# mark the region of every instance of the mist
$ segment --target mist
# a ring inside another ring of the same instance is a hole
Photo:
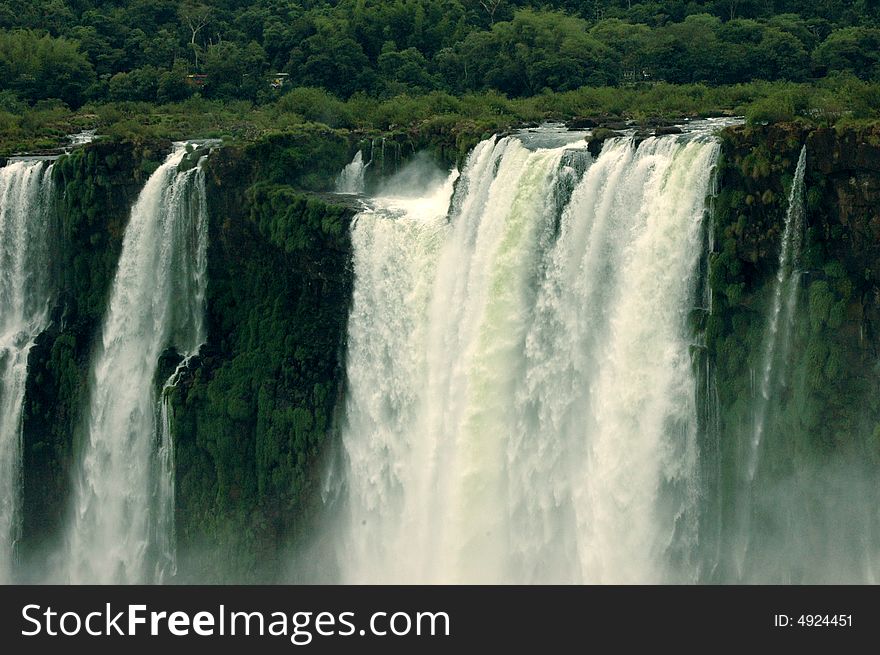
[[[380,182],[374,195],[381,197],[417,198],[428,194],[446,181],[450,171],[443,168],[430,152],[421,151],[417,153],[410,159],[396,172],[388,178]]]

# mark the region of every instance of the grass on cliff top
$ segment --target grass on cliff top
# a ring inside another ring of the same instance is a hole
[[[751,123],[778,122],[796,120],[827,127],[880,121],[880,85],[841,75],[814,84],[763,82],[714,87],[699,84],[683,85],[657,84],[627,87],[587,87],[563,93],[548,92],[528,98],[511,99],[494,92],[456,97],[443,92],[381,99],[356,95],[344,102],[317,88],[295,88],[271,104],[256,106],[244,101],[224,102],[206,100],[197,96],[181,103],[159,105],[138,102],[86,105],[74,113],[58,101],[44,101],[29,108],[7,92],[0,92],[0,155],[64,146],[66,134],[92,128],[109,137],[138,141],[149,139],[220,138],[233,141],[246,141],[313,121],[336,129],[380,133],[408,130],[425,133],[486,132],[503,130],[519,123],[548,120],[565,120],[578,117],[611,117],[646,122],[725,114],[746,116]]]

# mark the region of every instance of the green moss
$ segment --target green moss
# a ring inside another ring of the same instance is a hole
[[[717,428],[724,459],[721,475],[730,489],[735,488],[753,420],[756,372],[763,366],[765,330],[778,264],[778,257],[793,169],[803,142],[808,142],[805,227],[799,266],[801,286],[796,288],[798,307],[790,333],[785,326],[776,343],[775,371],[786,371],[768,410],[761,465],[768,475],[783,475],[839,453],[874,452],[872,432],[880,419],[876,399],[877,375],[870,338],[880,314],[875,258],[876,213],[852,210],[866,201],[858,194],[871,191],[871,153],[856,148],[864,141],[858,132],[809,131],[800,125],[732,128],[724,133],[719,195],[714,205],[715,252],[710,255],[708,283],[713,292],[713,311],[704,323],[707,354],[717,390]],[[852,184],[853,175],[860,175],[861,186]]]
[[[350,159],[348,138],[345,133],[320,124],[306,124],[287,131],[272,133],[247,146],[245,156],[251,159],[261,181],[290,185],[309,190],[331,190],[337,174]]]
[[[22,415],[24,480],[23,495],[23,553],[37,552],[41,546],[59,537],[68,508],[65,501],[70,495],[70,472],[74,462],[82,409],[86,405],[89,364],[91,349],[104,312],[130,209],[145,179],[142,172],[145,162],[156,162],[165,144],[131,144],[99,142],[59,159],[53,168],[55,177],[58,239],[53,257],[60,286],[49,329],[39,336],[29,355],[29,372]]]
[[[814,332],[820,332],[827,324],[834,299],[833,295],[828,284],[825,280],[819,280],[810,285],[809,292],[809,309],[810,323],[811,327]]]
[[[280,165],[254,161],[251,152],[228,149],[209,159],[209,202],[210,228],[208,313],[210,334],[197,369],[177,387],[174,397],[177,446],[178,535],[183,579],[218,580],[218,569],[237,580],[255,581],[276,579],[279,550],[307,515],[322,451],[342,379],[340,358],[351,290],[349,223],[353,211],[277,182]],[[294,147],[283,141],[281,149]]]

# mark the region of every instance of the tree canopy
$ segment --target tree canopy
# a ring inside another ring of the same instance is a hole
[[[261,103],[275,100],[291,87],[317,87],[344,99],[360,93],[380,98],[443,91],[457,94],[493,90],[514,98],[534,95],[548,90],[562,92],[586,85],[622,85],[645,82],[729,84],[758,80],[808,81],[844,71],[871,82],[880,79],[880,3],[873,0],[675,0],[664,2],[617,0],[327,0],[0,0],[0,88],[29,103],[55,97],[73,107],[87,101],[176,102],[196,93],[211,99],[233,99]]]

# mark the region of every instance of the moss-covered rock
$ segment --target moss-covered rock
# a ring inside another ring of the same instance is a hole
[[[161,142],[135,144],[100,141],[59,159],[54,168],[57,198],[58,236],[53,257],[59,289],[50,327],[38,337],[29,355],[29,372],[23,409],[23,532],[21,552],[24,558],[35,556],[55,543],[66,518],[71,481],[70,474],[75,458],[75,439],[81,427],[82,411],[87,402],[87,380],[91,348],[105,308],[131,206],[148,176],[147,171],[163,160],[171,143]]]
[[[341,359],[351,286],[349,222],[354,210],[278,182],[250,153],[226,148],[208,159],[208,195],[210,224],[208,308],[209,336],[198,363],[182,381],[174,395],[175,436],[177,445],[177,520],[182,580],[215,581],[223,580],[264,581],[277,578],[283,545],[305,516],[318,471],[316,463],[331,427],[331,418],[343,376]]]
[[[483,134],[478,124],[467,127],[439,120],[414,130],[382,135],[344,133],[317,124],[267,136],[249,145],[221,148],[207,159],[209,229],[208,340],[172,394],[177,468],[176,520],[181,581],[272,581],[282,570],[285,547],[308,522],[323,454],[334,437],[332,416],[341,392],[346,323],[352,287],[350,222],[355,210],[344,199],[314,192],[332,189],[338,171],[362,148],[373,176],[392,174],[415,153],[428,148],[442,165],[458,165]],[[800,147],[808,144],[805,233],[800,262],[799,310],[789,345],[788,379],[770,410],[762,474],[773,476],[842,452],[880,465],[880,412],[876,346],[880,321],[880,142],[875,128],[836,131],[788,124],[725,130],[718,173],[720,191],[712,210],[713,247],[706,261],[712,311],[695,310],[692,323],[704,336],[694,354],[712,376],[698,387],[714,389],[717,400],[704,398],[704,422],[713,421],[714,442],[703,447],[721,449],[720,490],[735,488],[751,426],[755,385],[789,193]],[[56,166],[60,216],[57,264],[61,287],[51,325],[32,349],[24,412],[24,554],[37,563],[55,542],[66,514],[77,434],[81,427],[91,349],[103,315],[131,204],[170,144],[97,143],[61,159]],[[157,380],[164,380],[180,359],[172,352],[163,355]]]
[[[805,221],[797,291],[798,307],[790,334],[780,334],[776,350],[781,358],[774,365],[786,371],[767,408],[758,475],[776,481],[794,472],[815,470],[833,459],[880,463],[880,451],[873,436],[880,419],[876,344],[880,322],[880,253],[878,236],[880,178],[875,167],[879,149],[866,145],[872,136],[855,131],[839,133],[792,124],[737,128],[724,131],[718,195],[713,208],[714,249],[710,256],[709,279],[714,304],[704,330],[717,400],[714,442],[720,444],[722,504],[727,524],[735,524],[735,490],[746,474],[743,469],[754,432],[755,413],[766,351],[765,338],[792,178],[801,147],[807,145]]]

